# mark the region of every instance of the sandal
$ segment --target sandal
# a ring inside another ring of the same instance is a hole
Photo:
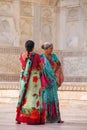
[[[63,123],[65,122],[61,120],[56,123]]]
[[[16,124],[21,124],[21,122],[17,121]]]

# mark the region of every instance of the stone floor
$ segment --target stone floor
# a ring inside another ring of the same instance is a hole
[[[16,103],[1,103],[0,106],[0,130],[44,130],[42,129],[47,130],[55,130],[53,129],[58,130],[87,130],[87,101],[73,100],[60,100],[61,115],[63,120],[66,122],[62,124],[52,123],[47,123],[44,125],[34,125],[20,124],[16,124],[15,121],[15,113]]]

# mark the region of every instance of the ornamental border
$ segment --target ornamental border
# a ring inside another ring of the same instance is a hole
[[[87,92],[87,83],[86,82],[82,83],[76,83],[78,82],[73,83],[72,81],[72,83],[70,82],[68,83],[64,82],[61,87],[59,87],[58,91],[72,91],[83,92]],[[19,90],[20,86],[19,82],[0,82],[0,90]]]

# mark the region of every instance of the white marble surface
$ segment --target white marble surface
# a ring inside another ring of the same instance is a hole
[[[80,83],[82,82],[71,82],[73,83],[69,82],[64,82],[60,88],[59,88],[58,92],[58,96],[60,100],[80,100],[87,101],[87,84],[86,82]],[[18,99],[19,93],[19,86],[20,88],[19,82],[0,82],[0,103],[16,103]]]
[[[32,129],[30,130],[55,130],[53,129],[58,130],[87,130],[87,113],[86,115],[87,111],[87,101],[81,101],[77,100],[79,101],[69,100],[60,100],[60,107],[62,119],[63,120],[66,122],[62,124],[52,123],[47,123],[44,125],[32,125],[22,124],[24,123],[20,124],[16,124],[15,121],[15,116],[16,104],[0,104],[0,130],[24,130],[24,129],[28,130]]]
[[[76,57],[78,56],[73,57],[75,56],[70,57],[68,56],[66,57],[65,57],[63,61],[64,73],[65,76],[87,76],[87,56],[83,56],[82,58],[82,56]]]

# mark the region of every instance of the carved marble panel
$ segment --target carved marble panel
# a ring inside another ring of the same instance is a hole
[[[50,18],[51,20],[54,16],[54,12],[55,14],[54,9],[55,8],[43,6],[41,8],[41,17],[49,19]]]
[[[41,25],[41,38],[43,42],[48,41],[52,41],[52,21],[45,21],[47,22],[43,22]]]
[[[68,22],[66,25],[66,48],[69,49],[67,48],[72,49],[76,49],[80,47],[79,44],[79,22],[78,21],[76,22]]]
[[[0,1],[0,15],[8,16],[12,16],[13,10],[12,6],[12,2],[8,2],[7,0],[7,2],[3,1]]]
[[[40,3],[43,4],[49,4],[49,0],[40,0]],[[34,1],[35,1],[36,0],[34,0]]]
[[[75,6],[79,5],[80,1],[78,0],[60,0],[60,6]]]
[[[19,55],[9,54],[3,54],[5,55],[1,54],[0,55],[0,60],[3,62],[0,62],[0,74],[19,74],[20,70],[19,61]]]
[[[2,45],[6,44],[5,45],[9,44],[10,45],[14,45],[15,42],[19,44],[18,34],[17,34],[15,26],[13,19],[14,18],[8,17],[0,17],[0,44],[4,44]]]
[[[64,57],[63,62],[64,75],[69,77],[73,76],[71,77],[76,77],[83,76],[83,77],[87,76],[87,56],[81,57],[83,56],[76,57],[72,56],[74,57],[71,57],[67,56],[69,57]]]
[[[42,6],[41,9],[41,39],[40,37],[41,41],[41,42],[50,41],[52,42],[53,40],[53,33],[55,29],[54,22],[55,18],[55,14],[54,9],[55,8],[49,7]]]
[[[58,4],[59,0],[49,0],[49,5],[56,6]]]
[[[32,26],[33,22],[33,19],[31,18],[21,18],[21,44],[24,44],[26,40],[31,39],[32,39],[33,33],[33,24]]]
[[[34,11],[32,3],[28,2],[21,2],[21,16],[25,16],[30,17],[34,15],[34,12],[32,11]]]
[[[80,8],[78,7],[71,7],[67,9],[67,21],[78,20],[79,20],[79,18],[80,12],[79,14]]]
[[[19,56],[20,54],[23,50],[22,49],[17,47],[13,47],[9,46],[10,47],[4,46],[6,47],[0,47],[0,61],[1,59],[0,66],[0,81],[3,81],[1,82],[6,81],[4,82],[8,81],[7,82],[15,81],[19,81],[20,67]]]

